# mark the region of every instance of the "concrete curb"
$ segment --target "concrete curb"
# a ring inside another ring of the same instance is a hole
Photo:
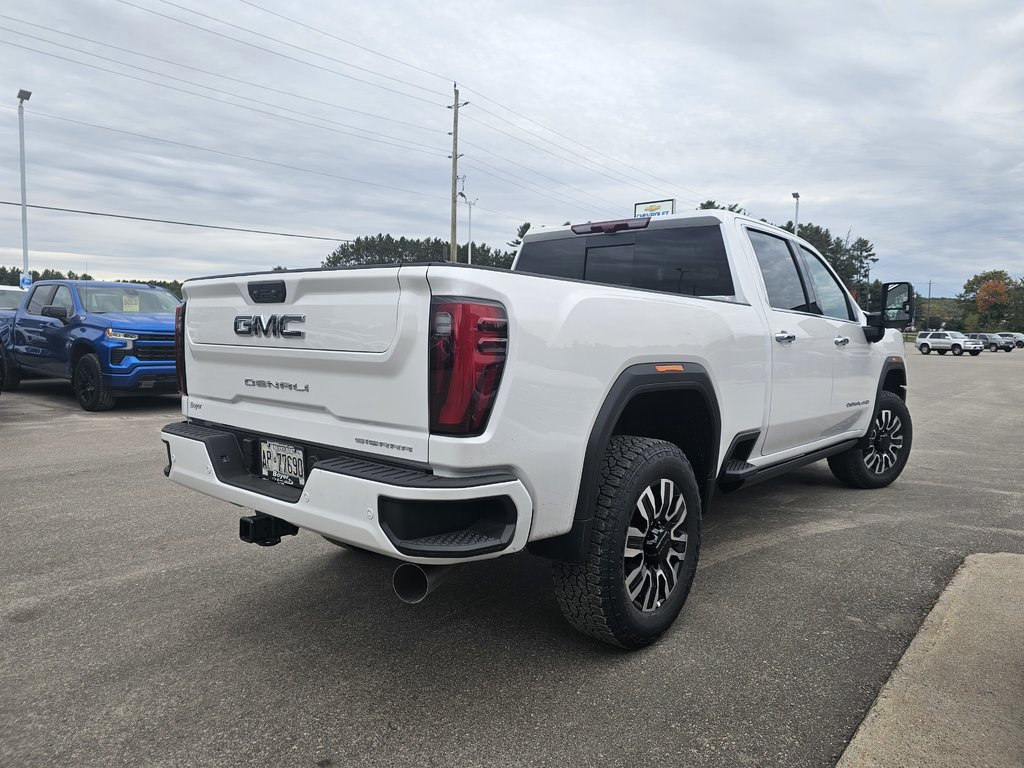
[[[836,768],[933,768],[975,766],[1018,768],[1024,765],[1024,554],[974,554],[967,557],[935,605],[838,762]]]

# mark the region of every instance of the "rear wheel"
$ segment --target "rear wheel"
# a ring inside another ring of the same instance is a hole
[[[904,401],[897,394],[882,390],[870,430],[865,439],[865,444],[828,458],[829,468],[837,479],[855,488],[870,489],[888,486],[901,474],[909,457],[912,444],[913,432],[910,414]]]
[[[930,351],[930,346],[927,344],[922,344],[920,348],[920,352],[925,355],[929,354],[931,350]]]
[[[600,640],[629,649],[639,648],[652,642],[671,626],[686,600],[696,569],[701,533],[700,495],[692,468],[680,448],[668,442],[641,437],[613,436],[605,455],[594,513],[591,541],[583,563],[554,562],[553,577],[556,596],[564,616],[576,629]]]
[[[75,396],[81,407],[88,411],[102,411],[111,409],[115,402],[115,398],[103,380],[100,365],[96,354],[91,353],[82,356],[79,360],[74,369],[72,384]]]
[[[963,353],[963,348],[958,345],[954,345],[951,350],[954,356],[961,356]]]
[[[968,353],[972,356],[977,356],[981,354],[981,350],[973,350],[975,351],[971,351]]]

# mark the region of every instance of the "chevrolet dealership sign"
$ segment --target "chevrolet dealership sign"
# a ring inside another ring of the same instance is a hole
[[[634,206],[634,218],[639,218],[663,216],[669,215],[675,213],[675,199],[669,200],[636,203]]]

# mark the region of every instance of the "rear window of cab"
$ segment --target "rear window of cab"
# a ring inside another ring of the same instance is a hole
[[[567,233],[561,237],[525,241],[516,263],[516,271],[699,297],[733,298],[735,291],[720,225],[704,225],[674,228],[647,229],[610,234],[578,235]]]

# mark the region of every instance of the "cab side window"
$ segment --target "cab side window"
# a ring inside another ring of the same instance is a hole
[[[816,301],[816,311],[828,317],[844,320],[854,320],[854,315],[845,291],[825,265],[817,254],[801,246],[801,254],[812,286]]]
[[[764,281],[770,305],[775,309],[808,312],[810,309],[801,278],[792,254],[785,240],[776,236],[754,230],[748,230],[748,234],[756,255]]]
[[[54,293],[57,286],[51,285],[42,285],[34,288],[26,309],[28,313],[41,316],[43,307],[50,305]]]

